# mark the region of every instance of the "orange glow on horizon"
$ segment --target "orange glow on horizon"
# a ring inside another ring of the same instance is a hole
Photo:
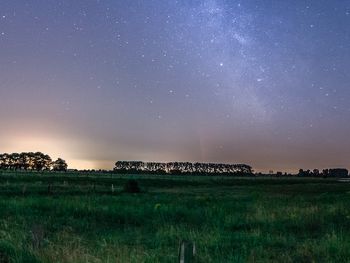
[[[53,138],[41,136],[40,135],[34,136],[29,136],[25,135],[23,136],[15,136],[15,138],[7,138],[6,142],[3,146],[0,142],[1,151],[8,153],[19,152],[42,152],[49,155],[53,159],[61,158],[66,160],[69,169],[77,169],[81,170],[86,169],[105,169],[109,170],[114,168],[114,162],[110,161],[98,160],[91,160],[77,159],[76,156],[72,156],[70,153],[74,152],[74,146],[66,140],[58,138]]]
[[[88,170],[94,169],[95,170],[103,169],[108,170],[112,170],[114,166],[114,162],[101,160],[85,160],[74,159],[67,161],[67,162],[69,166],[69,169]]]

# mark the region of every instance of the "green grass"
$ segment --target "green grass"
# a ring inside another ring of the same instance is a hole
[[[176,262],[179,242],[183,238],[195,241],[197,250],[195,262],[350,262],[350,184],[327,179],[269,178],[236,178],[131,176],[137,179],[144,192],[137,194],[122,193],[122,190],[128,176],[78,176],[73,174],[65,175],[13,174],[7,173],[0,176],[0,262],[140,262]],[[52,185],[50,194],[48,190],[48,184]]]

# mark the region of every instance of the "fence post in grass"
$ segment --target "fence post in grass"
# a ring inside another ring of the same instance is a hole
[[[26,191],[26,185],[23,185],[22,190],[22,195],[25,195]]]
[[[184,240],[183,239],[180,243],[179,252],[179,263],[193,263],[194,261],[195,252],[196,248],[195,247],[195,243],[190,241]]]
[[[111,191],[113,195],[114,192],[114,185],[112,184],[111,187]]]
[[[32,238],[32,244],[33,248],[37,249],[42,246],[46,233],[45,235],[45,230],[43,226],[41,225],[36,224],[34,225],[33,225],[31,230]]]
[[[51,182],[48,186],[48,193],[49,195],[52,194],[52,187]]]

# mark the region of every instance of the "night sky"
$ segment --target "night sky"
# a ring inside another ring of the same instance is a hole
[[[246,163],[261,171],[275,170],[292,171],[302,168],[350,167],[350,0],[280,1],[263,1],[205,0],[201,1],[149,0],[124,1],[120,0],[34,0],[0,0],[0,152],[40,151],[66,159],[71,168],[112,168],[116,160],[221,162],[228,163]]]

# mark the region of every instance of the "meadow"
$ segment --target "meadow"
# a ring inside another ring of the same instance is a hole
[[[177,262],[179,241],[184,238],[196,243],[196,262],[350,262],[350,183],[340,182],[334,179],[290,178],[238,178],[167,176],[93,174],[7,173],[2,172],[0,176],[0,262],[10,263],[17,262],[77,263],[84,262],[141,262],[158,263]],[[123,187],[129,178],[135,178],[142,189],[142,193],[128,193],[123,191]]]

